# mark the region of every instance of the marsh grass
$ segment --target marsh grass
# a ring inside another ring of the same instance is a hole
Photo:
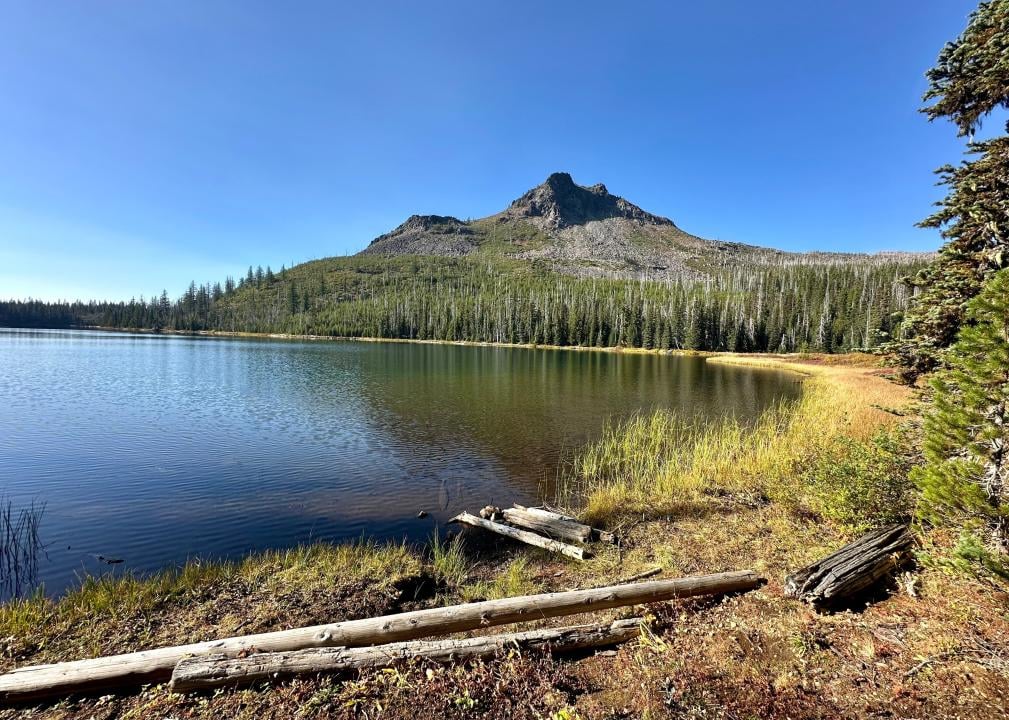
[[[466,556],[464,543],[459,536],[449,540],[443,539],[439,533],[435,531],[429,544],[432,565],[436,577],[447,585],[453,587],[458,587],[466,581],[470,570],[470,564]]]
[[[768,501],[830,515],[834,504],[857,500],[851,493],[843,493],[844,477],[834,477],[832,483],[810,483],[810,474],[835,457],[841,442],[866,444],[881,427],[892,425],[896,416],[879,408],[900,406],[908,399],[907,389],[882,381],[871,366],[831,366],[777,359],[756,359],[720,356],[707,362],[727,362],[796,372],[804,376],[803,395],[798,401],[781,403],[768,410],[750,427],[730,418],[711,425],[685,420],[666,410],[635,417],[621,425],[608,427],[600,440],[585,449],[562,480],[559,500],[567,507],[581,507],[583,517],[590,522],[613,522],[623,516],[683,516],[708,511],[711,496],[736,498],[748,502]],[[845,515],[843,507],[834,514]]]

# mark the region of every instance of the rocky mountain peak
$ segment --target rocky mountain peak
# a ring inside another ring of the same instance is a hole
[[[465,255],[473,249],[472,230],[467,223],[452,216],[426,215],[411,215],[406,221],[393,230],[373,240],[363,253],[398,254],[420,254]]]
[[[506,215],[517,218],[531,219],[548,229],[559,229],[612,218],[623,218],[656,225],[672,225],[671,220],[650,214],[620,197],[610,194],[602,183],[586,187],[577,185],[568,173],[557,172],[550,175],[545,182],[529,191],[513,202],[506,211]]]

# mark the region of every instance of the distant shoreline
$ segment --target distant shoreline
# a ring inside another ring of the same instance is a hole
[[[371,343],[391,343],[471,347],[513,348],[532,350],[549,350],[705,358],[719,364],[808,375],[808,371],[799,368],[820,365],[850,364],[855,359],[857,365],[878,365],[881,357],[870,353],[856,352],[830,354],[822,353],[745,353],[676,349],[655,349],[614,346],[601,347],[572,345],[562,346],[546,344],[404,338],[387,338],[276,333],[260,333],[239,331],[199,330],[194,331],[178,330],[155,331],[151,329],[123,328],[99,326],[77,326],[66,328],[23,328],[28,329],[60,329],[185,337],[238,338],[325,342],[332,341]]]
[[[347,341],[373,343],[394,343],[462,346],[585,351],[634,354],[644,354],[710,357],[720,355],[733,355],[733,353],[679,349],[655,349],[614,346],[599,347],[595,346],[539,344],[531,343],[514,343],[491,341],[478,341],[402,338],[392,338],[276,333],[262,333],[239,331],[201,330],[190,331],[184,330],[174,330],[156,331],[149,329],[143,329],[97,326],[78,326],[69,328],[50,328],[132,333],[146,335],[183,336],[291,340],[330,341]],[[763,353],[751,353],[755,356],[763,356]]]

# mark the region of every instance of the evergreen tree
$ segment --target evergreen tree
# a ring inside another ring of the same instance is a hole
[[[980,295],[969,303],[967,314],[969,322],[947,354],[948,369],[939,372],[933,381],[934,401],[925,418],[925,466],[915,472],[915,478],[922,492],[922,515],[935,523],[962,525],[969,531],[984,533],[989,548],[1002,555],[1009,549],[1009,270],[1002,270],[992,278]]]
[[[1009,266],[1009,138],[1005,135],[982,142],[969,142],[968,157],[958,166],[945,166],[937,171],[949,192],[938,205],[938,211],[920,224],[924,227],[941,229],[945,242],[935,262],[910,281],[920,291],[905,320],[904,338],[890,345],[904,367],[908,381],[943,364],[946,349],[957,337],[967,302],[979,293],[987,278],[1000,269]],[[942,49],[935,67],[928,72],[929,86],[923,100],[933,102],[922,110],[930,119],[947,118],[957,126],[959,135],[972,138],[984,118],[996,109],[1009,107],[1009,0],[993,0],[979,4],[962,35]]]

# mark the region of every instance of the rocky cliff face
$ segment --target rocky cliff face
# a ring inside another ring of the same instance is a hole
[[[602,183],[586,187],[576,185],[568,173],[554,173],[542,184],[529,191],[513,202],[503,215],[510,218],[529,220],[545,230],[559,230],[592,222],[620,218],[653,225],[674,226],[671,220],[651,214],[620,197],[610,194]]]
[[[426,215],[413,215],[402,224],[390,232],[376,238],[361,254],[375,254],[396,255],[409,254],[459,256],[473,252],[478,246],[474,232],[465,222],[450,216]]]

